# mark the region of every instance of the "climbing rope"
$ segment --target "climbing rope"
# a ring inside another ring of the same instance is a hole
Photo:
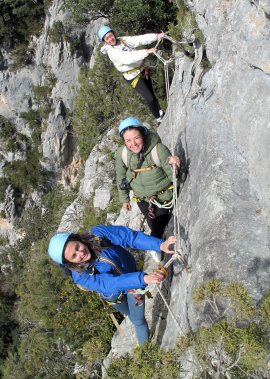
[[[172,202],[170,202],[170,207],[174,207],[173,217],[174,225],[174,234],[177,238],[173,255],[165,265],[163,266],[160,265],[155,271],[162,273],[166,278],[168,274],[167,269],[176,259],[183,265],[185,271],[190,272],[190,267],[187,262],[181,246],[180,231],[180,226],[179,219],[180,221],[178,202],[177,185],[177,181],[176,168],[174,164],[172,168],[173,172],[173,195]],[[169,64],[176,58],[172,57],[166,61],[158,52],[154,52],[155,56],[162,62],[164,66],[164,70],[166,90],[167,103],[169,128],[170,132],[171,149],[172,155],[175,155],[175,150],[173,134],[173,127],[170,94],[169,71]],[[171,317],[174,321],[180,333],[183,334],[185,333],[177,320],[161,290],[160,285],[156,284],[155,286],[157,289],[161,298],[163,301]],[[164,37],[173,43],[177,43],[176,41],[164,34]],[[157,43],[155,47],[157,47],[160,42],[161,38]]]
[[[173,195],[172,202],[169,207],[174,207],[173,217],[174,225],[174,234],[177,238],[176,246],[175,250],[177,254],[174,257],[172,262],[177,258],[183,265],[186,270],[190,270],[190,268],[187,264],[183,251],[181,244],[180,233],[180,227],[179,218],[180,220],[178,202],[177,185],[177,181],[176,168],[173,164],[172,171],[173,169]],[[170,95],[169,70],[169,65],[176,57],[172,57],[166,61],[158,52],[154,52],[155,56],[163,63],[164,67],[164,71],[166,91],[167,104],[170,135],[171,146],[170,147],[173,156],[175,153],[175,148],[173,134],[173,130],[172,113]],[[178,42],[173,39],[165,34],[163,38],[169,40],[171,43],[176,44],[187,43],[183,41]],[[155,48],[157,48],[161,40],[161,37],[157,42]]]
[[[159,285],[157,283],[156,288],[157,288],[160,295],[167,309],[178,328],[181,334],[184,334],[184,332],[177,320],[174,314],[170,308],[163,294],[162,293],[162,292]]]
[[[163,204],[159,203],[156,199],[150,199],[149,202],[149,207],[152,204],[156,205],[159,208],[167,209],[171,209],[173,206],[173,199],[170,201]]]

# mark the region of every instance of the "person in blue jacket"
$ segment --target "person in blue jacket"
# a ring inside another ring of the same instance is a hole
[[[136,289],[144,289],[149,284],[157,284],[164,280],[164,276],[159,272],[155,272],[148,274],[141,271],[136,271],[136,263],[133,255],[124,248],[128,247],[140,250],[149,250],[162,251],[169,254],[174,253],[168,248],[177,241],[174,236],[169,237],[166,241],[123,226],[108,226],[101,225],[90,228],[87,232],[80,234],[76,234],[68,232],[58,233],[52,237],[49,244],[48,253],[53,260],[69,271],[74,282],[79,286],[85,289],[98,292],[102,298],[112,304],[112,306],[123,314],[128,315],[135,328],[138,341],[141,346],[149,337],[149,331],[145,316],[145,308],[144,295],[136,293]]]

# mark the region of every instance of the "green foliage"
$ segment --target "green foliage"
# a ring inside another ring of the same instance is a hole
[[[85,368],[83,372],[76,375],[76,379],[88,379],[90,374],[95,367],[103,365],[102,364],[102,362],[105,358],[108,352],[108,344],[98,338],[93,338],[90,340],[85,342],[83,346],[82,352],[81,354]]]
[[[112,7],[114,1],[110,0],[66,0],[64,6],[64,8],[72,12],[74,20],[79,23],[87,23],[91,20],[97,19],[101,17],[108,17],[111,13]]]
[[[111,193],[111,200],[108,207],[106,212],[109,213],[118,213],[121,208],[122,204],[119,200],[118,190],[117,187],[116,183],[114,183]]]
[[[73,33],[72,34],[72,29],[70,27],[69,22],[66,22],[65,24],[61,21],[57,21],[55,22],[54,22],[48,34],[49,36],[50,42],[55,43],[63,43],[61,42],[66,41],[69,43],[70,47],[71,54],[73,55],[77,52],[79,52],[82,48],[83,36],[82,34],[79,36]],[[72,4],[75,5],[74,1]],[[81,53],[83,54],[82,50]]]
[[[6,119],[2,116],[0,116],[0,137],[3,141],[1,145],[3,149],[7,152],[23,151],[26,147],[28,142],[28,137],[21,133],[17,132],[16,128],[10,121]]]
[[[6,357],[7,353],[7,349],[12,340],[12,333],[15,327],[16,327],[16,323],[13,314],[14,301],[14,297],[9,295],[9,296],[5,295],[0,292],[0,365]]]
[[[5,236],[0,236],[0,246],[8,244],[9,241],[7,237]]]
[[[247,374],[259,369],[266,369],[266,364],[267,352],[269,348],[269,343],[262,333],[260,328],[254,324],[241,328],[236,326],[235,323],[223,320],[207,328],[201,328],[197,334],[193,336],[192,345],[199,362],[204,372],[209,371],[209,368],[214,367],[212,363],[215,359],[220,361],[216,366],[216,371],[219,363],[221,366],[220,371],[228,372],[232,377],[245,379]]]
[[[38,110],[32,110],[32,109],[27,112],[22,112],[20,115],[20,116],[32,130],[34,130],[41,127],[41,123],[42,119]]]
[[[6,0],[0,2],[0,44],[9,47],[11,47],[18,42],[28,42],[31,35],[39,33],[45,16],[45,11],[52,1],[47,0],[35,1],[31,2],[31,7],[28,0]]]
[[[199,286],[198,288],[194,289],[192,298],[195,304],[199,304],[204,301],[208,300],[209,297],[212,297],[221,296],[222,285],[220,280],[214,278],[214,279],[208,281]]]
[[[10,66],[10,70],[15,71],[20,69],[26,66],[31,64],[35,53],[34,48],[29,46],[28,44],[24,42],[19,45],[14,49],[12,50],[10,54],[12,61],[11,65]]]
[[[136,348],[133,357],[127,354],[119,358],[114,358],[111,363],[106,373],[107,374],[106,378],[131,379],[137,379],[139,376],[145,379],[162,379],[166,378],[175,379],[179,378],[181,366],[177,354],[175,350],[165,351],[161,350],[159,346],[147,343],[140,348]]]
[[[7,359],[6,359],[4,364],[1,368],[1,372],[2,376],[0,376],[4,379],[28,379],[27,375],[23,372],[23,367],[16,352],[9,352]]]
[[[218,318],[222,318],[226,313],[229,309],[234,311],[236,319],[241,320],[245,319],[248,320],[253,316],[255,310],[252,301],[251,297],[248,291],[242,284],[235,282],[226,285],[219,280],[215,278],[201,284],[201,285],[193,291],[193,300],[195,304],[199,305],[202,303],[206,304],[207,302],[211,306],[215,313]],[[227,300],[227,307],[224,312],[219,305],[218,300]]]
[[[5,193],[7,188],[9,184],[9,182],[7,178],[3,177],[1,177],[0,180],[0,203],[2,203],[5,199]]]
[[[1,117],[0,121],[1,125],[0,138],[5,140],[2,145],[6,151],[13,151],[11,152],[19,151],[24,152],[24,159],[7,162],[3,168],[3,173],[4,177],[0,179],[0,185],[2,189],[2,202],[6,187],[10,184],[16,189],[18,193],[28,192],[29,190],[37,188],[44,185],[48,177],[48,175],[42,167],[40,163],[41,156],[39,150],[41,131],[41,117],[39,111],[29,111],[21,114],[21,116],[33,130],[31,138],[17,132],[15,126],[9,121]]]
[[[4,116],[0,115],[0,138],[7,139],[8,139],[12,138],[16,131],[16,129],[14,125],[7,119]]]
[[[63,41],[64,33],[64,26],[63,22],[59,20],[60,21],[55,21],[50,29],[48,35],[51,43],[59,43]]]
[[[252,300],[250,295],[247,289],[242,284],[235,282],[229,284],[223,288],[223,296],[229,298],[232,306],[232,307],[235,311],[235,315],[237,319],[244,319],[248,320],[249,319],[254,315],[255,309],[252,303]]]
[[[51,88],[50,87],[46,85],[42,86],[38,85],[39,86],[33,86],[33,94],[35,99],[39,104],[42,101],[46,100],[47,97],[50,96],[51,92]]]
[[[215,373],[219,370],[223,379],[230,377],[235,378],[244,379],[258,371],[266,371],[267,355],[270,347],[268,338],[265,333],[265,320],[268,320],[269,327],[269,296],[267,295],[257,311],[255,308],[248,290],[240,283],[234,282],[227,284],[223,283],[219,280],[214,278],[204,283],[193,291],[193,301],[198,305],[208,303],[214,311],[218,321],[209,327],[204,327],[198,330],[198,332],[189,334],[187,339],[179,341],[179,346],[182,351],[189,346],[193,349],[196,355],[198,362],[195,361],[196,365],[201,368],[202,377],[208,373],[210,378],[214,377]],[[230,321],[224,320],[229,310],[234,312],[230,312]],[[241,322],[245,319],[245,323]]]
[[[263,300],[261,304],[259,306],[259,313],[261,318],[264,325],[269,328],[270,324],[270,289],[265,295]]]
[[[18,250],[28,250],[32,243],[47,237],[50,233],[54,232],[57,228],[61,219],[64,210],[75,198],[76,194],[73,190],[65,191],[61,185],[55,185],[51,190],[51,191],[43,195],[42,200],[42,205],[26,209],[24,209],[20,218],[15,223],[16,230],[25,238],[20,240],[20,247]]]
[[[57,81],[57,77],[55,75],[52,70],[52,67],[49,65],[45,67],[45,84],[49,87],[50,91],[50,95],[51,93],[51,91],[55,85]]]
[[[6,119],[2,116],[0,116],[0,136],[2,148],[6,151],[15,151],[15,143],[17,135],[16,134],[16,129],[14,125],[7,119]]]
[[[54,75],[49,71],[46,76],[45,80],[45,84],[41,86],[33,86],[33,92],[34,98],[37,103],[39,107],[37,112],[38,112],[40,120],[41,119],[47,119],[49,114],[51,110],[51,101],[50,96],[54,85],[56,81],[56,79]]]
[[[42,185],[46,182],[47,177],[45,172],[40,165],[40,156],[38,150],[32,147],[30,147],[26,155],[26,161],[22,160],[15,160],[6,164],[6,165],[3,169],[3,175],[7,178],[9,183],[18,190],[22,192],[27,192],[33,188],[37,188]]]
[[[114,161],[115,157],[115,154],[110,148],[106,146],[107,147],[104,147],[102,151],[104,155],[105,153],[107,156],[108,161]]]
[[[15,378],[17,379],[21,378],[26,379],[32,378],[39,379],[50,378],[69,379],[74,378],[73,372],[74,370],[74,362],[75,356],[70,350],[68,346],[63,344],[62,341],[55,341],[55,340],[49,331],[40,331],[38,327],[32,329],[21,337],[18,352],[14,351],[10,353],[2,370],[2,378],[5,379]]]
[[[168,24],[174,20],[175,16],[175,8],[173,4],[168,4],[168,2],[163,0],[138,0],[132,4],[132,12],[131,9],[129,0],[119,0],[114,2],[114,4],[110,18],[110,25],[115,31],[117,35],[139,35],[148,32],[158,32],[162,30],[166,31]]]
[[[71,11],[74,20],[79,23],[87,23],[92,20],[102,17],[109,18],[110,25],[115,29],[116,33],[122,33],[131,35],[133,33],[138,34],[142,34],[147,31],[155,31],[166,30],[168,23],[174,20],[175,6],[164,0],[138,0],[132,4],[132,12],[131,9],[130,1],[126,0],[108,1],[110,0],[76,0],[78,1],[66,0],[64,7]]]

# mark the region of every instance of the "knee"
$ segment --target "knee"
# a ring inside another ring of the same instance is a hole
[[[144,325],[148,325],[147,324],[146,320],[144,316],[140,318],[135,317],[131,315],[129,315],[130,320],[134,326],[135,325],[137,327]]]

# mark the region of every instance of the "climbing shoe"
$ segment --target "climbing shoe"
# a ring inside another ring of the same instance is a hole
[[[159,110],[160,117],[156,119],[157,126],[159,126],[161,123],[164,116],[164,114],[163,110]]]

